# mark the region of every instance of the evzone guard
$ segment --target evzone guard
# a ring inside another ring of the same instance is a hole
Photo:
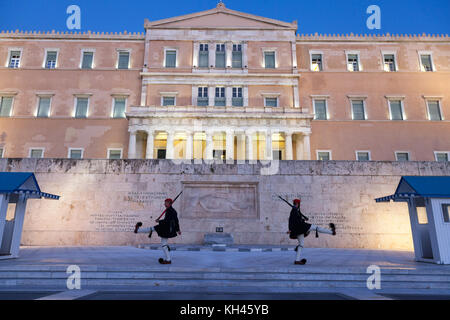
[[[161,247],[165,255],[166,259],[161,258],[158,260],[160,264],[171,264],[170,248],[168,245],[168,239],[173,238],[181,234],[179,223],[176,210],[172,206],[172,205],[181,193],[173,200],[169,198],[164,200],[164,204],[166,209],[156,221],[158,225],[148,228],[139,228],[142,226],[142,222],[138,222],[135,227],[134,233],[149,233],[149,239],[152,235],[153,231],[156,231],[158,235],[161,239]],[[165,218],[161,220],[161,216],[165,214]]]
[[[299,265],[303,265],[308,261],[305,259],[300,259],[303,247],[304,247],[304,238],[308,236],[311,231],[316,231],[316,237],[318,237],[318,233],[323,233],[327,234],[336,235],[335,225],[332,223],[329,224],[330,229],[322,228],[316,225],[307,223],[309,219],[303,215],[300,209],[301,199],[294,199],[292,206],[289,202],[280,197],[284,201],[289,204],[292,208],[289,219],[289,230],[288,232],[290,239],[294,239],[298,240],[298,244],[295,249],[296,253],[296,258],[293,264]]]

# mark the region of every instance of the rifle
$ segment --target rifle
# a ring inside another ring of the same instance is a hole
[[[159,217],[157,220],[156,218],[156,222],[158,222],[161,217],[164,215],[167,210],[167,208],[166,208]],[[182,193],[184,191],[181,191],[175,198],[172,202],[172,205]]]
[[[286,203],[292,208],[296,210],[300,215],[302,217],[307,221],[309,220],[309,218],[305,216],[300,212],[299,208],[298,208],[290,203],[286,200],[284,199],[279,195],[277,196]]]

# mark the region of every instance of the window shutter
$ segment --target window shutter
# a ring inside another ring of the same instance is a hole
[[[50,98],[39,97],[39,105],[37,117],[47,117],[49,116],[50,102]]]
[[[176,66],[176,51],[174,50],[167,50],[166,53],[166,66],[164,67],[171,68],[175,68]]]
[[[129,67],[129,52],[120,52],[119,54],[118,69],[128,69]]]
[[[434,121],[438,121],[442,120],[440,112],[439,103],[439,101],[428,101],[428,105],[429,111],[430,120]]]
[[[326,105],[326,101],[324,100],[316,100],[314,101],[315,105],[315,119],[320,120],[326,120],[327,118]]]
[[[84,52],[83,56],[82,69],[90,69],[92,68],[93,56],[93,52]]]
[[[2,97],[0,103],[0,117],[9,117],[11,114],[12,102],[13,98],[11,97]]]
[[[353,112],[353,120],[365,120],[364,106],[362,100],[354,100],[353,102],[352,100]]]
[[[401,101],[399,100],[392,100],[391,102],[390,100],[391,114],[391,119],[394,120],[403,120],[402,110],[401,105]]]
[[[114,108],[113,117],[116,118],[125,118],[125,103],[126,99],[124,98],[115,98],[114,103]]]
[[[75,117],[78,118],[85,118],[87,117],[88,99],[89,98],[77,98],[77,104]]]
[[[275,68],[275,52],[265,52],[265,68]]]

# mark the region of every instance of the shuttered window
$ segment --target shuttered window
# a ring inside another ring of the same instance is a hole
[[[175,68],[176,66],[176,54],[177,56],[176,50],[167,50],[166,52],[165,63],[165,67],[168,68]]]
[[[330,158],[330,152],[318,152],[318,160],[321,161],[326,161],[330,160],[331,156]]]
[[[108,159],[121,159],[122,155],[122,150],[118,149],[110,149],[108,152]]]
[[[12,104],[13,98],[11,97],[0,97],[0,117],[10,117],[11,115]]]
[[[420,55],[421,63],[422,67],[422,71],[429,72],[433,71],[432,61],[431,59],[431,55],[427,54],[423,54],[425,55]]]
[[[242,88],[243,87],[233,87],[232,90],[232,106],[243,106]]]
[[[82,159],[83,151],[82,149],[70,149],[69,156],[69,158],[74,159]]]
[[[30,158],[43,158],[43,149],[30,149]]]
[[[128,69],[129,67],[129,58],[130,56],[129,52],[124,51],[120,51],[122,52],[119,52],[118,63],[118,69]]]
[[[264,52],[265,68],[275,68],[275,52],[273,51],[267,51],[269,52]]]
[[[360,151],[362,152],[357,152],[357,160],[360,161],[369,161],[370,159],[370,157],[369,152]]]
[[[165,106],[175,106],[175,97],[171,96],[165,96],[162,98],[163,102],[162,105]]]
[[[319,99],[321,100],[314,100],[315,119],[318,120],[327,120],[327,119],[326,100],[325,100]]]
[[[232,68],[242,68],[242,45],[240,44],[233,44],[232,59]]]
[[[409,154],[406,152],[396,152],[396,160],[399,161],[409,161]]]
[[[50,107],[51,98],[49,97],[39,97],[39,102],[37,116],[38,117],[44,118],[49,117]]]
[[[445,152],[437,152],[435,153],[436,157],[436,161],[441,162],[445,162],[449,161],[449,157],[448,156],[449,154]]]
[[[225,62],[226,58],[225,49],[225,44],[217,44],[216,47],[216,68],[225,68]]]
[[[225,88],[223,87],[216,87],[215,90],[215,106],[225,106],[226,104],[225,92]]]
[[[391,120],[403,120],[403,114],[400,100],[390,100],[389,102],[390,106],[391,116]]]
[[[10,68],[19,68],[20,64],[21,52],[19,51],[11,51],[10,54],[10,60],[8,66]]]
[[[199,87],[198,90],[197,105],[200,106],[208,106],[209,102],[208,93],[208,87]]]
[[[428,107],[429,115],[429,119],[433,121],[438,121],[442,120],[442,118],[440,110],[439,101],[437,100],[430,100],[432,101],[428,101]]]
[[[201,68],[208,68],[209,64],[209,49],[208,44],[200,44],[199,47],[199,57],[198,66]]]
[[[93,62],[93,58],[94,54],[93,52],[83,52],[82,69],[92,69]]]
[[[322,71],[322,54],[312,54],[311,57],[311,70],[314,71]]]
[[[277,107],[278,105],[278,99],[275,97],[266,97],[265,100],[265,106],[268,107]]]
[[[82,98],[78,97],[77,99],[76,106],[75,114],[75,118],[85,118],[87,117],[88,103],[88,98]]]
[[[352,104],[353,120],[365,120],[365,117],[364,104],[363,100],[352,100]]]
[[[348,71],[359,71],[359,59],[358,54],[348,54],[347,59],[347,61]]]
[[[125,118],[126,104],[126,99],[124,98],[114,98],[114,103],[113,118]]]

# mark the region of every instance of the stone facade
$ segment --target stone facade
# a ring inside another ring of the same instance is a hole
[[[29,201],[25,220],[22,245],[135,245],[139,243],[156,243],[160,240],[156,236],[150,239],[145,235],[135,235],[132,231],[136,222],[141,221],[146,225],[153,225],[155,220],[163,210],[163,200],[184,191],[174,206],[179,214],[182,235],[172,240],[173,243],[202,243],[205,233],[216,233],[216,227],[222,227],[224,233],[231,233],[236,244],[295,244],[286,234],[290,208],[278,199],[277,194],[291,200],[298,197],[302,198],[302,211],[314,223],[325,227],[331,220],[337,224],[338,237],[322,235],[317,240],[312,234],[306,240],[306,246],[313,247],[366,248],[375,249],[413,249],[408,209],[405,203],[377,203],[373,199],[393,193],[402,175],[450,175],[450,164],[443,162],[407,162],[303,161],[279,161],[275,170],[268,174],[261,163],[226,164],[222,163],[178,164],[168,160],[80,160],[58,159],[0,159],[0,171],[34,171],[42,190],[62,196],[59,201]]]

